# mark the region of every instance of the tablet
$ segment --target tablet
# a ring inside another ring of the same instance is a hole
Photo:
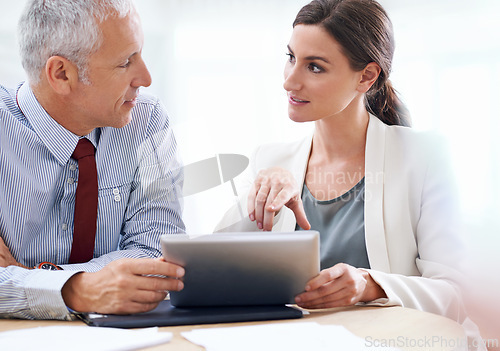
[[[241,306],[264,305],[281,305],[294,303],[294,297],[304,291],[307,282],[319,273],[320,268],[319,255],[319,233],[315,231],[299,231],[287,233],[257,232],[233,233],[220,233],[204,235],[168,234],[161,237],[162,250],[165,260],[185,267],[184,290],[177,292],[169,292],[172,305],[180,307],[207,306]]]

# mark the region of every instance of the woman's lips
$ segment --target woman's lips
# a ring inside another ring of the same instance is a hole
[[[289,103],[295,106],[300,106],[309,103],[309,101],[305,100],[302,99],[291,95],[288,96],[289,100]]]

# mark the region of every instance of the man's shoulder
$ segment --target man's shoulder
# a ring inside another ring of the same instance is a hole
[[[141,92],[138,96],[137,99],[137,103],[133,110],[133,113],[138,114],[151,114],[156,110],[161,109],[161,103],[158,97],[145,93]]]
[[[159,100],[157,96],[151,95],[147,93],[142,93],[142,92],[138,95],[137,100],[138,105],[145,105],[154,107],[159,104]]]
[[[16,105],[15,100],[15,91],[0,84],[0,110],[9,110],[13,108]]]
[[[162,124],[166,122],[167,116],[166,110],[161,102],[158,97],[152,95],[141,93],[137,98],[137,103],[132,111],[133,119],[138,120],[146,121],[147,119],[149,126],[151,123],[155,124],[160,123]]]
[[[169,125],[168,117],[166,111],[161,102],[157,97],[147,94],[141,93],[137,98],[137,104],[132,110],[132,118],[130,123],[121,128],[104,127],[110,135],[114,135],[121,138],[125,137],[134,136],[134,139],[142,140],[154,135],[163,130],[168,129]]]

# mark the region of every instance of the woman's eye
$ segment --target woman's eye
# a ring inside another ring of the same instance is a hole
[[[314,73],[320,73],[324,71],[323,68],[313,63],[312,62],[309,66],[309,70]]]
[[[296,60],[295,59],[294,55],[293,55],[290,53],[285,54],[289,57],[288,61],[292,63]]]

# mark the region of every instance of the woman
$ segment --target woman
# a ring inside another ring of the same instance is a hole
[[[394,45],[391,21],[381,6],[373,0],[314,0],[300,10],[293,24],[294,28],[288,48],[284,87],[287,92],[289,117],[296,122],[315,122],[314,134],[301,141],[290,144],[267,145],[258,149],[252,161],[253,180],[246,200],[249,217],[234,223],[239,209],[231,209],[217,228],[228,230],[249,231],[259,229],[281,231],[311,228],[320,231],[321,273],[309,281],[304,292],[296,297],[297,305],[307,308],[325,308],[361,304],[390,306],[398,305],[440,314],[461,322],[465,320],[459,290],[461,276],[458,264],[463,261],[457,217],[456,198],[452,175],[442,146],[436,136],[412,131],[408,114],[389,82]]]

